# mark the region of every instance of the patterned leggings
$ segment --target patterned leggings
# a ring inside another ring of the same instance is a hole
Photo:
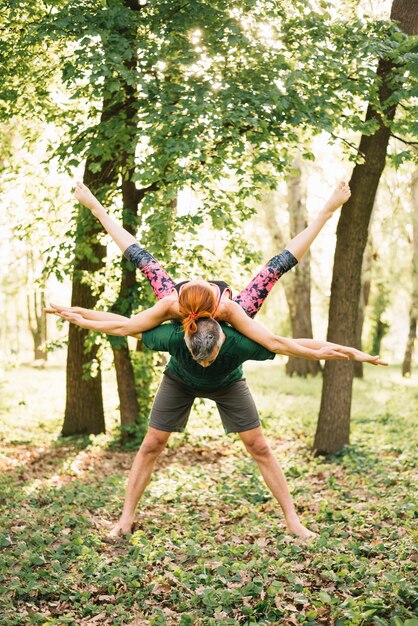
[[[288,271],[297,264],[297,260],[287,249],[275,256],[261,269],[244,290],[231,299],[240,305],[248,316],[252,318],[257,314],[273,286],[284,273]],[[135,243],[128,247],[124,253],[125,257],[137,267],[148,280],[157,298],[160,299],[170,294],[175,284],[174,282],[156,259],[148,252]]]

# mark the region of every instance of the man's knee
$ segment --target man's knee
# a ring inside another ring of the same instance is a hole
[[[269,457],[272,453],[269,445],[264,436],[258,436],[244,440],[244,443],[248,452],[256,459],[261,459]]]
[[[140,448],[140,454],[148,456],[158,456],[164,449],[167,443],[168,439],[168,434],[158,434],[154,432],[148,432],[143,441]]]

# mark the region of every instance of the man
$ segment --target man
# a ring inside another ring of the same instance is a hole
[[[149,429],[136,456],[129,477],[122,515],[109,536],[115,537],[131,533],[137,505],[150,479],[156,460],[165,447],[172,432],[184,431],[195,397],[205,397],[215,401],[227,433],[238,433],[247,450],[255,460],[268,487],[281,506],[289,532],[303,538],[315,535],[300,522],[282,470],[262,432],[257,409],[243,376],[242,365],[247,360],[271,360],[278,354],[314,359],[339,360],[357,360],[379,365],[387,365],[383,361],[353,348],[311,339],[288,339],[276,336],[261,326],[263,346],[254,342],[228,326],[220,324],[211,318],[198,321],[198,331],[185,343],[183,330],[179,324],[168,323],[143,333],[142,338],[145,345],[153,350],[170,352],[171,357],[165,371],[151,411]],[[89,310],[85,318],[70,307],[56,307],[48,311],[81,326],[96,329]],[[215,347],[210,355],[201,358],[201,347],[204,353],[208,338]],[[126,334],[122,320],[118,334]],[[107,332],[103,324],[99,323],[97,329]],[[126,328],[131,328],[126,317]]]

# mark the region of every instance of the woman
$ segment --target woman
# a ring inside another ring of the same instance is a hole
[[[271,259],[260,271],[243,291],[233,297],[231,288],[223,281],[207,281],[197,279],[176,284],[151,254],[140,247],[135,238],[110,217],[105,209],[86,186],[80,182],[76,183],[75,194],[76,199],[95,215],[126,257],[136,265],[150,282],[158,301],[154,306],[131,317],[128,324],[125,317],[105,312],[92,311],[78,307],[64,307],[53,305],[46,312],[54,313],[85,328],[94,328],[88,321],[95,321],[94,330],[102,330],[110,334],[115,331],[119,334],[138,334],[155,327],[167,320],[181,320],[186,336],[190,336],[197,332],[197,321],[202,318],[211,318],[228,323],[247,337],[263,345],[263,328],[252,320],[259,310],[270,291],[279,278],[301,260],[325,224],[332,216],[336,209],[346,202],[351,194],[348,184],[342,181],[337,186],[317,217],[307,228],[292,239],[285,250]],[[119,327],[123,319],[123,330]],[[209,344],[208,352],[212,351]]]

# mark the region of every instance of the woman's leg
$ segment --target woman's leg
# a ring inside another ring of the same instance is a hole
[[[332,216],[336,209],[346,202],[351,194],[348,184],[341,181],[336,187],[316,219],[305,229],[290,241],[285,250],[271,259],[252,280],[246,288],[233,298],[244,310],[251,318],[256,315],[272,288],[282,275],[293,267],[302,259],[325,224]]]
[[[156,259],[148,252],[140,247],[134,236],[126,230],[111,217],[106,210],[88,188],[87,186],[80,182],[77,182],[74,194],[77,200],[97,217],[105,229],[110,235],[127,259],[134,263],[148,280],[157,298],[160,299],[170,294],[174,286],[174,282]]]
[[[160,264],[149,252],[141,248],[138,243],[134,243],[127,248],[124,252],[124,256],[136,266],[148,280],[157,298],[160,299],[170,294],[175,284],[164,268]]]
[[[253,318],[258,312],[272,288],[282,275],[296,265],[298,261],[288,250],[285,250],[271,259],[252,280],[247,287],[232,299],[238,303],[249,317]]]

